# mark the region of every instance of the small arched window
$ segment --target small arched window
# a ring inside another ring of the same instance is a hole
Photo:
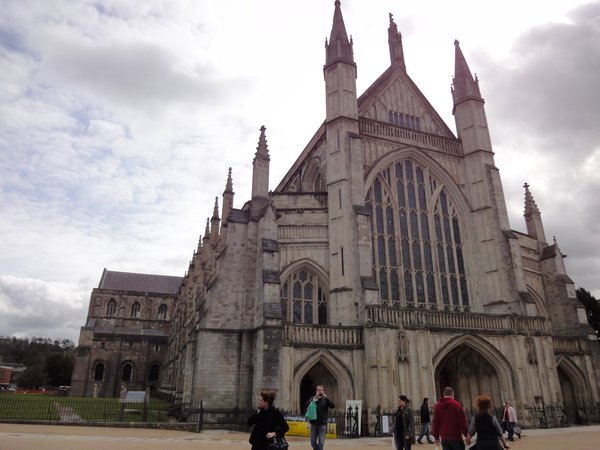
[[[134,302],[131,308],[131,317],[136,317],[136,318],[140,317],[140,313],[141,307],[139,302]]]
[[[94,381],[102,381],[104,378],[105,367],[103,363],[99,362],[100,363],[96,363],[94,370],[94,378],[93,376]]]
[[[162,304],[159,306],[158,313],[158,319],[166,319],[167,315],[167,306],[166,304]]]
[[[160,367],[158,364],[154,364],[150,367],[149,376],[149,380],[150,382],[159,381]]]
[[[133,379],[133,371],[134,367],[132,363],[128,362],[123,365],[122,368],[121,380],[124,381],[132,381]]]
[[[117,304],[113,297],[107,302],[106,311],[107,316],[114,316],[116,312],[116,308]]]

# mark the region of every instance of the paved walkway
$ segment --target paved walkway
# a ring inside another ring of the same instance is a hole
[[[250,450],[247,433],[212,431],[197,433],[178,431],[150,429],[137,429],[73,426],[19,425],[0,423],[0,450],[183,450]],[[511,443],[512,450],[598,450],[600,446],[600,425],[541,430],[524,430],[523,439]],[[364,450],[379,448],[392,449],[391,438],[360,438],[362,439],[344,440],[327,439],[325,448]],[[293,436],[288,439],[290,443],[290,450],[311,450],[307,438]],[[413,450],[435,450],[434,445],[422,445],[414,444]]]

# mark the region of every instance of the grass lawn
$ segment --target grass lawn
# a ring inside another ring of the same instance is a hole
[[[124,404],[117,398],[77,398],[43,395],[45,394],[0,394],[0,420],[30,420],[76,422],[142,422],[144,418],[144,403],[128,403]],[[170,403],[155,399],[150,399],[145,422],[163,422],[169,420],[167,413]]]

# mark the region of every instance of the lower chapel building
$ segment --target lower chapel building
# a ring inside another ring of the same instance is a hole
[[[98,287],[92,291],[87,322],[82,328],[72,383],[72,395],[119,396],[123,390],[154,389],[184,401],[201,400],[221,408],[251,407],[261,387],[278,390],[277,406],[299,410],[319,383],[340,407],[349,399],[362,400],[364,409],[394,408],[398,394],[405,393],[418,405],[422,397],[438,398],[446,384],[455,387],[458,400],[469,407],[477,394],[488,393],[496,406],[509,399],[519,407],[542,404],[582,405],[599,402],[600,350],[564,265],[558,242],[547,241],[539,209],[525,184],[525,232],[511,231],[499,172],[495,164],[483,99],[457,41],[452,96],[457,136],[450,130],[406,72],[401,36],[390,14],[388,37],[391,66],[359,97],[356,90],[357,65],[342,16],[340,1],[336,1],[324,68],[327,117],[274,190],[269,187],[269,150],[262,126],[253,163],[252,196],[241,209],[236,209],[230,170],[220,209],[217,203],[184,277],[173,277],[105,271]]]

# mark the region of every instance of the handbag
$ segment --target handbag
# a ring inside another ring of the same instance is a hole
[[[306,419],[310,421],[318,419],[317,418],[317,406],[315,401],[310,401],[309,405],[305,414]]]
[[[287,450],[289,446],[288,442],[286,441],[285,437],[281,436],[283,437],[274,437],[269,440],[268,445],[268,449],[273,450]]]

